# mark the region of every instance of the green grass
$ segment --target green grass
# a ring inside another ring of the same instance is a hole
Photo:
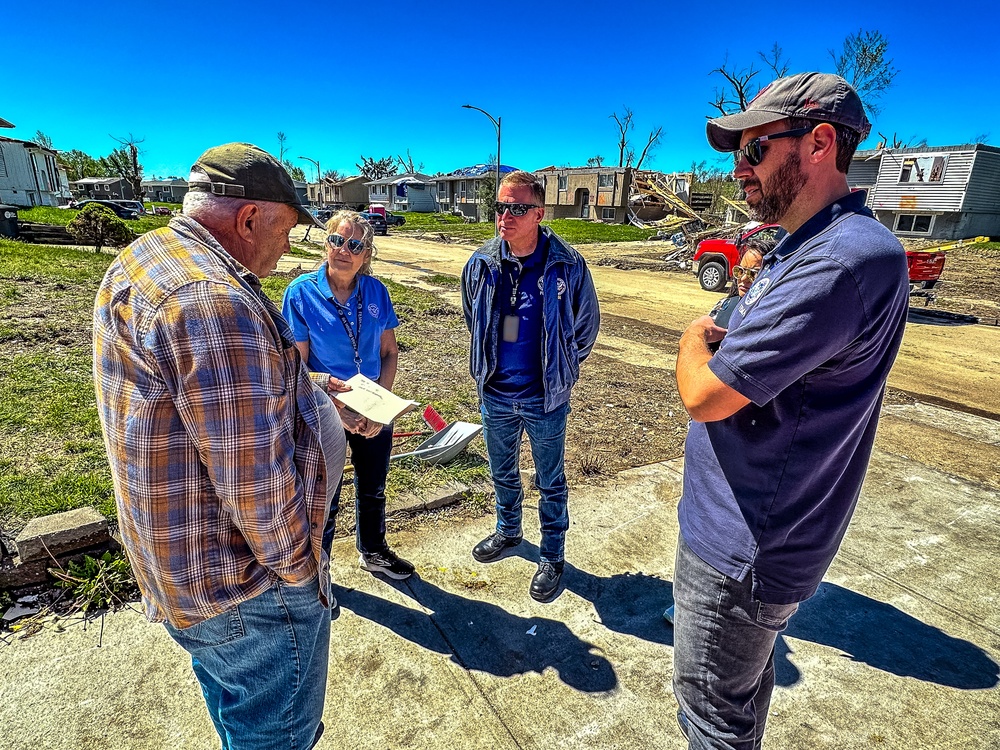
[[[66,226],[80,211],[73,209],[63,209],[45,206],[39,206],[29,209],[18,210],[18,221]],[[135,220],[125,220],[126,224],[137,234],[142,234],[156,228],[166,226],[171,216],[157,216],[147,215]]]
[[[647,228],[643,229],[629,225],[613,224],[575,219],[558,219],[542,222],[571,244],[601,243],[648,240],[657,230]],[[484,242],[494,236],[495,231],[492,223],[464,223],[461,217],[437,213],[428,214],[407,212],[405,226],[392,230],[401,233],[409,232],[431,234],[441,233],[458,240]]]
[[[36,245],[0,239],[0,429],[0,528],[15,535],[31,518],[90,505],[112,519],[116,517],[112,482],[100,428],[91,368],[92,307],[98,286],[114,256],[56,246]],[[430,292],[407,288],[386,279],[399,319],[408,323],[403,333],[411,334],[412,357],[451,356],[464,363],[466,349],[454,352],[421,334],[421,320],[438,330],[462,327],[461,317]],[[389,483],[393,493],[441,484],[451,478],[471,484],[486,477],[485,461],[475,452],[446,467],[401,464]],[[433,403],[447,420],[469,419],[476,407],[471,379],[461,390]],[[285,288],[296,274],[280,274],[263,279],[264,291],[279,304]],[[416,411],[400,419],[400,430],[424,429],[424,423]],[[404,397],[431,399],[427,394],[413,395],[401,393]]]
[[[91,504],[107,516],[115,518],[112,484],[98,420],[91,370],[91,312],[96,289],[113,256],[70,249],[0,240],[0,341],[5,355],[0,359],[0,525],[7,529],[18,529],[31,518]]]

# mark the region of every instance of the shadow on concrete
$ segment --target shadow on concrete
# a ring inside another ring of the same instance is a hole
[[[974,325],[980,322],[977,316],[949,312],[932,308],[910,307],[908,308],[907,323],[912,324],[920,324],[942,326],[959,326]]]
[[[856,593],[834,584],[823,583],[812,598],[803,603],[792,619],[785,634],[791,637],[826,645],[846,653],[850,659],[896,675],[960,689],[986,689],[1000,684],[1000,668],[985,651],[974,644],[951,636],[908,615],[893,606]],[[787,658],[791,650],[783,638],[779,637],[775,652],[776,683],[786,687],[798,681],[801,673]]]
[[[593,693],[610,691],[617,686],[618,680],[612,665],[593,645],[580,639],[562,622],[540,617],[521,617],[513,615],[496,605],[459,596],[414,576],[403,582],[386,582],[432,612],[428,614],[357,590],[336,592],[341,606],[364,618],[380,624],[406,639],[429,650],[448,656],[463,668],[505,677],[553,668],[564,683],[580,691]]]

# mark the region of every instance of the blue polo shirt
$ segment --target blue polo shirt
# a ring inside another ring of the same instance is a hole
[[[542,284],[548,245],[548,238],[539,231],[539,240],[533,253],[522,259],[513,255],[506,240],[501,242],[501,269],[496,301],[500,314],[500,327],[498,335],[497,370],[484,386],[485,390],[495,395],[516,400],[544,397],[544,385],[542,355],[543,321]],[[517,341],[509,342],[503,340],[504,317],[515,314],[519,319]],[[517,283],[517,298],[515,304],[511,306],[511,296]]]
[[[706,424],[691,422],[686,442],[684,488],[678,512],[682,535],[693,551],[718,571],[740,580],[751,573],[755,597],[768,603],[794,603],[813,595],[839,546],[857,501],[870,457],[886,380],[900,344],[909,307],[906,257],[898,240],[864,208],[864,192],[852,193],[820,211],[766,257],[762,273],[733,311],[726,336],[708,365],[715,375],[753,402],[730,417]]]
[[[356,337],[358,329],[358,295],[361,294],[361,326],[358,352],[361,358],[361,373],[371,380],[377,380],[381,371],[381,338],[384,331],[399,326],[386,286],[373,276],[359,275],[353,293],[344,306],[337,302],[329,285],[326,262],[316,272],[302,275],[293,280],[285,290],[282,311],[292,330],[296,342],[309,342],[310,350],[307,365],[310,371],[328,373],[339,379],[347,379],[358,373],[352,342],[337,311],[339,306]]]

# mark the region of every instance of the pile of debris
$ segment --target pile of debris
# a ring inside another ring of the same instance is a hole
[[[636,171],[630,186],[629,207],[629,218],[631,223],[638,227],[658,228],[667,224],[676,223],[676,216],[688,219],[699,219],[698,215],[677,193],[678,186],[675,175],[670,175],[649,171]]]

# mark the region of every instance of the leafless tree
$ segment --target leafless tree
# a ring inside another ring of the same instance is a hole
[[[361,174],[370,180],[376,180],[391,176],[396,175],[398,171],[398,167],[393,157],[390,156],[378,159],[361,155],[361,163],[355,165]]]
[[[335,169],[330,169],[323,172],[323,179],[332,182],[338,182],[345,179],[346,175],[342,174],[342,173]]]
[[[47,149],[54,150],[52,139],[41,130],[36,130],[35,136],[31,139],[33,143],[37,144],[37,145]]]
[[[622,114],[614,113],[609,117],[615,121],[619,131],[619,136],[617,144],[619,149],[619,167],[633,167],[639,169],[645,160],[660,143],[662,135],[662,126],[655,127],[650,133],[637,161],[635,157],[635,150],[631,146],[631,134],[634,129],[634,112],[628,107],[624,105]],[[603,162],[603,157],[593,157],[593,159],[601,161],[595,165],[600,167]],[[587,160],[590,166],[591,160]]]
[[[134,195],[138,200],[142,200],[143,193],[141,185],[143,174],[143,168],[138,158],[140,152],[137,146],[144,142],[145,138],[137,138],[130,133],[125,139],[109,135],[114,140],[119,143],[120,147],[115,149],[106,157],[102,157],[101,162],[112,174],[120,176],[131,185]]]
[[[783,59],[783,50],[776,41],[768,53],[758,52],[758,55],[765,64],[773,73],[775,79],[785,76],[788,72],[790,68],[790,62]]]
[[[976,144],[987,144],[991,134],[987,132],[978,134],[972,139],[971,143]]]
[[[285,161],[285,153],[289,150],[287,146],[287,138],[284,132],[279,131],[277,134],[277,138],[279,146],[279,161],[283,164]]]
[[[415,174],[424,168],[423,161],[415,164],[414,162],[408,148],[406,154],[406,160],[400,154],[396,157],[399,167],[403,169],[404,173]]]
[[[600,155],[596,155],[587,159],[587,167],[599,167],[603,166],[604,157]]]
[[[865,31],[861,28],[857,34],[850,34],[844,41],[842,49],[839,54],[834,50],[828,50],[834,62],[837,73],[847,80],[855,89],[869,111],[876,116],[880,113],[879,99],[891,86],[898,72],[892,65],[892,60],[887,58],[888,40],[878,31]]]
[[[614,119],[619,129],[620,133],[618,141],[619,155],[619,167],[626,166],[626,156],[630,162],[633,152],[628,151],[629,139],[630,131],[634,129],[633,118],[633,113],[630,108],[623,106],[623,113],[620,115],[616,112],[611,115],[609,119]]]
[[[721,66],[711,71],[709,75],[720,75],[725,79],[726,84],[714,90],[714,98],[710,103],[722,116],[746,110],[747,106],[759,90],[760,86],[755,80],[760,72],[753,64],[745,68],[738,68],[729,64],[728,53]],[[763,59],[763,54],[759,53]]]
[[[891,138],[886,137],[883,133],[879,132],[880,141],[877,148],[897,149],[904,148],[915,148],[927,146],[927,139],[912,135],[905,141],[894,132]]]

